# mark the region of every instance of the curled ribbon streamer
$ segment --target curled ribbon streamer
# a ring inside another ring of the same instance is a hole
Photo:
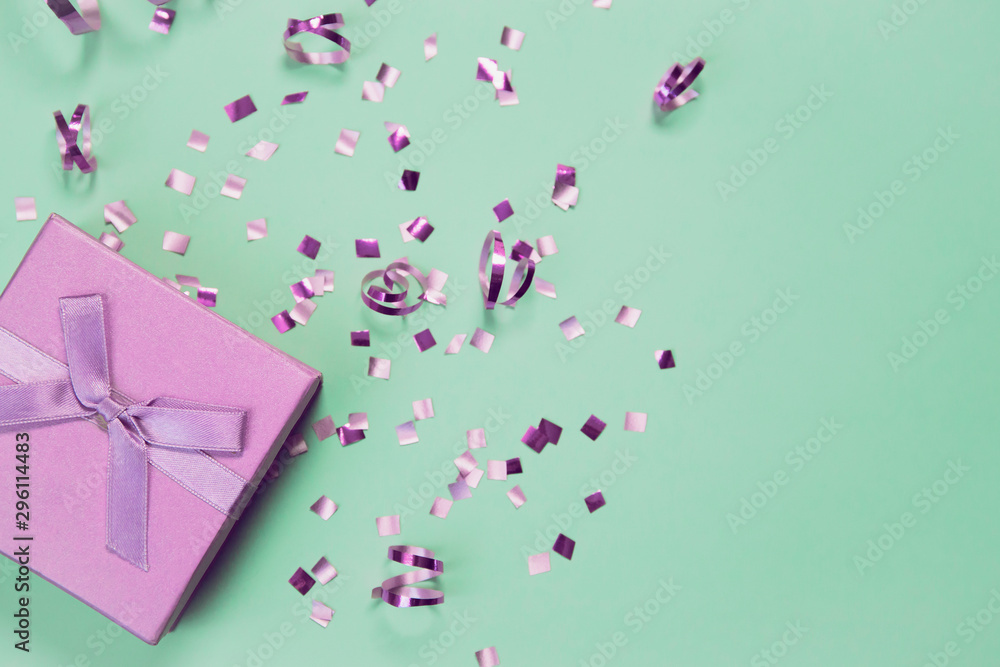
[[[53,112],[57,128],[57,138],[61,157],[64,170],[72,170],[75,163],[83,173],[90,173],[96,168],[97,160],[91,157],[91,129],[89,109],[87,105],[80,104],[76,107],[68,125],[61,111]]]
[[[373,310],[386,315],[404,316],[416,311],[426,301],[427,279],[418,269],[405,262],[398,261],[392,263],[384,270],[376,270],[364,275],[361,286],[361,296],[363,303]],[[405,276],[409,276],[417,281],[422,290],[417,302],[411,305],[406,304],[409,293],[409,282]],[[369,284],[381,277],[385,287]]]
[[[381,586],[373,589],[372,598],[381,600],[395,607],[410,607],[436,605],[444,602],[444,592],[439,590],[410,586],[413,584],[432,579],[443,573],[444,566],[443,562],[434,558],[434,552],[420,547],[404,545],[395,545],[388,548],[388,559],[418,569],[384,580]]]
[[[147,542],[148,465],[153,465],[188,491],[221,512],[236,518],[251,490],[249,483],[201,450],[235,453],[242,451],[246,412],[241,409],[163,397],[140,402],[133,401],[111,389],[102,296],[96,295],[60,298],[60,309],[68,363],[65,365],[0,327],[0,372],[18,383],[0,386],[0,430],[35,425],[45,425],[78,418],[106,424],[109,439],[106,542],[108,549],[144,571],[148,571]]]
[[[704,68],[705,64],[704,59],[699,57],[693,60],[686,66],[682,67],[680,63],[675,63],[662,77],[654,92],[654,101],[661,111],[669,113],[699,96],[697,92],[689,88]]]
[[[99,30],[101,26],[101,19],[99,6],[97,0],[78,0],[79,12],[69,0],[47,0],[47,5],[62,22],[68,27],[72,34],[79,35]]]
[[[350,55],[351,42],[334,30],[344,27],[343,16],[339,13],[332,13],[305,20],[289,19],[287,28],[283,37],[285,50],[292,59],[303,64],[339,64],[347,61]],[[306,52],[300,43],[290,41],[291,37],[304,32],[311,33],[324,38],[339,46],[343,50],[324,52]]]
[[[479,266],[479,279],[486,309],[491,311],[496,306],[500,296],[506,264],[505,249],[500,231],[492,230],[487,235],[482,249]],[[535,271],[535,262],[525,255],[518,262],[505,300],[500,305],[514,307],[518,300],[529,290]]]

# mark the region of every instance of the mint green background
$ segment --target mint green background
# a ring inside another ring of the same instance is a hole
[[[176,632],[151,648],[127,634],[107,641],[108,620],[46,583],[34,583],[32,654],[27,659],[9,648],[14,595],[6,564],[0,606],[3,664],[252,665],[269,638],[282,646],[263,665],[475,665],[474,651],[496,644],[504,665],[601,665],[600,644],[621,640],[612,665],[764,665],[775,641],[782,665],[920,665],[955,641],[950,665],[991,665],[1000,651],[1000,618],[974,632],[959,624],[986,606],[999,582],[996,330],[1000,281],[990,281],[960,309],[953,291],[998,251],[996,168],[1000,7],[988,1],[924,2],[899,30],[884,37],[877,23],[892,16],[891,2],[780,3],[766,0],[696,3],[617,0],[609,12],[576,1],[343,3],[242,1],[218,15],[219,3],[180,0],[170,36],[149,32],[150,3],[106,0],[101,32],[75,38],[37,2],[15,0],[0,12],[2,112],[0,266],[10,275],[42,222],[14,223],[13,196],[36,196],[41,219],[53,210],[98,236],[104,203],[124,198],[140,220],[124,234],[124,255],[157,275],[191,274],[220,289],[217,312],[324,372],[321,396],[300,424],[310,446],[252,505],[200,586]],[[561,252],[541,263],[538,274],[559,289],[556,302],[531,292],[514,311],[483,312],[473,268],[484,234],[495,225],[490,208],[507,196],[520,216],[501,225],[507,242],[553,234]],[[398,541],[433,548],[446,563],[445,606],[401,611],[368,600],[369,588],[402,569],[389,565],[373,517],[398,512],[413,491],[419,500]],[[358,302],[359,279],[385,262],[353,257],[357,237],[378,237],[385,261],[406,254],[419,266],[449,272],[452,290],[447,309],[427,306],[406,323],[376,316]],[[456,503],[446,522],[428,515],[427,472],[450,468],[466,429],[485,426],[492,413],[494,427],[478,460],[522,456],[526,473],[505,483],[484,479],[472,500]],[[344,11],[352,40],[364,26],[377,33],[342,68],[296,66],[283,53],[279,38],[286,18]],[[58,173],[52,110],[70,111],[80,101],[113,128],[94,149],[100,164],[94,176]],[[661,123],[651,113],[650,94],[662,71],[700,34],[709,66],[696,85],[703,97]],[[553,556],[551,573],[529,578],[524,554],[582,498],[581,487],[604,472],[607,506],[564,529],[578,544],[572,562]],[[318,266],[337,271],[335,294],[323,296],[309,325],[281,335],[253,314],[258,300],[270,314],[293,304],[286,287]],[[193,202],[162,185],[174,166],[199,177],[199,189],[232,160],[249,181],[241,201],[215,197],[199,215],[186,219],[180,207]],[[306,604],[286,579],[324,554],[343,574],[319,593],[337,613],[326,630],[307,620]],[[240,146],[267,126],[284,94],[307,90],[269,163],[244,158]],[[513,76],[522,104],[505,108],[475,98],[477,56],[495,57]],[[524,200],[546,192],[558,161],[579,167],[580,205],[566,214],[547,203],[532,220]],[[556,324],[572,314],[592,324],[605,299],[644,310],[635,330],[605,323],[568,347]],[[308,423],[366,409],[372,424],[366,440],[348,448],[315,439]],[[778,151],[726,202],[716,184],[771,137]],[[844,228],[898,178],[906,190],[873,226],[850,242]],[[887,358],[941,308],[949,319],[909,362],[893,369]],[[855,561],[906,511],[916,522],[874,566],[860,573]],[[369,350],[348,347],[348,331],[371,328],[374,355],[393,358],[391,381],[364,381]],[[776,475],[788,482],[735,534],[726,517]],[[543,415],[565,428],[562,443],[535,456],[518,438]],[[411,401],[432,396],[437,417],[418,424],[420,444],[400,448],[393,427],[411,418]],[[844,426],[800,471],[786,455],[815,435],[825,417]],[[385,61],[403,71],[381,105],[361,101],[359,91]],[[945,473],[951,460],[970,468],[926,514],[914,497]],[[905,165],[949,128],[960,137],[917,181]],[[480,325],[498,336],[488,357],[469,347],[443,358],[449,338]],[[806,102],[814,85],[834,94],[790,137],[775,125]],[[427,244],[401,244],[397,224],[425,214],[437,229]],[[438,139],[393,155],[381,122],[405,122],[416,140]],[[781,289],[799,298],[757,339],[750,332]],[[405,194],[386,183],[423,150],[419,190]],[[616,119],[627,128],[595,160],[578,153]],[[633,615],[670,579],[681,589],[646,622]],[[222,106],[250,92],[261,111],[230,125]],[[642,279],[651,248],[662,247],[671,259],[630,295],[624,278]],[[306,263],[294,248],[306,232],[324,241],[322,262]],[[332,153],[342,126],[362,132],[355,158]],[[184,258],[159,249],[167,229],[193,235]],[[326,524],[307,508],[322,493],[342,507]],[[595,444],[577,431],[592,412],[610,424]],[[649,412],[646,434],[622,432],[625,410]],[[528,33],[520,53],[499,46],[504,24]],[[243,224],[266,216],[270,237],[247,245]],[[439,345],[420,355],[408,337],[430,325]],[[45,24],[15,51],[9,40],[34,15]],[[184,146],[192,127],[212,135],[205,155]],[[153,90],[133,93],[149,66],[168,74]],[[744,351],[726,371],[710,365],[737,341]],[[677,369],[658,371],[651,353],[674,349]],[[684,390],[710,371],[717,377],[702,395],[687,398]],[[440,54],[425,64],[421,40],[437,31]],[[504,493],[521,483],[528,503],[515,512]],[[789,622],[808,629],[794,645],[781,646]],[[624,452],[638,461],[621,474],[608,472]],[[478,106],[463,120],[453,106]],[[130,110],[120,96],[145,97]]]

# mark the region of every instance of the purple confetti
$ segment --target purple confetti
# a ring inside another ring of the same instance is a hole
[[[236,122],[257,111],[257,109],[249,95],[247,95],[225,106],[224,109],[231,122]]]
[[[581,429],[581,431],[589,438],[594,441],[599,437],[607,424],[594,415],[591,415],[590,417]]]
[[[306,235],[298,246],[297,251],[302,254],[310,258],[315,260],[318,254],[321,244],[321,242],[315,239],[310,236]]]

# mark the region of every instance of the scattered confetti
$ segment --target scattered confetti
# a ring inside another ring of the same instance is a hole
[[[419,439],[416,432],[414,421],[409,421],[396,427],[397,438],[400,446],[418,443]]]
[[[592,0],[592,4],[595,8],[610,9],[612,4],[612,0]]]
[[[438,52],[437,45],[437,33],[435,33],[424,40],[424,50],[425,62],[428,61],[436,56]]]
[[[298,252],[310,258],[315,260],[318,254],[318,252],[321,246],[321,242],[310,236],[306,235],[300,243],[297,249]]]
[[[335,287],[334,283],[335,279],[335,271],[324,269],[315,269],[315,275],[323,278],[323,292],[333,292]]]
[[[385,86],[380,82],[365,81],[363,84],[362,99],[368,101],[379,103],[383,101],[384,97]]]
[[[476,652],[475,654],[479,667],[495,667],[500,664],[499,658],[495,647],[489,647]]]
[[[370,330],[361,330],[359,331],[354,331],[350,332],[351,345],[354,346],[370,347]]]
[[[396,535],[400,534],[400,516],[398,515],[376,517],[376,524],[378,531],[380,537]]]
[[[201,304],[212,308],[216,307],[217,301],[218,289],[209,287],[199,286],[197,289],[197,301]]]
[[[392,67],[385,63],[382,63],[378,72],[376,79],[381,83],[387,87],[392,88],[398,80],[401,73],[398,69]]]
[[[400,180],[397,185],[398,189],[408,191],[416,191],[420,175],[420,172],[418,172],[406,169],[403,172]]]
[[[698,93],[694,90],[689,88],[705,67],[705,60],[699,57],[693,60],[686,66],[676,63],[664,74],[654,90],[654,102],[662,112],[669,113],[698,97]]]
[[[295,305],[290,313],[290,317],[298,324],[305,326],[308,322],[317,307],[316,303],[310,300],[303,300]]]
[[[559,440],[562,432],[562,428],[546,419],[542,418],[540,422],[538,429],[545,434],[547,440],[554,445],[558,445]]]
[[[459,477],[463,479],[469,476],[469,475],[478,465],[478,463],[470,449],[466,451],[454,460],[454,463],[459,472]]]
[[[149,29],[153,31],[158,32],[165,35],[169,33],[171,27],[175,17],[176,11],[162,7],[157,7],[154,11],[153,17],[149,25]]]
[[[238,199],[241,197],[247,180],[233,174],[229,174],[224,185],[221,190],[221,195],[229,198]]]
[[[637,412],[626,412],[624,427],[624,430],[636,432],[645,432],[647,420],[647,413]]]
[[[312,612],[309,618],[324,628],[328,626],[332,619],[334,612],[331,608],[316,600],[312,600]]]
[[[35,198],[31,197],[15,197],[15,205],[16,221],[31,221],[37,219],[37,215]],[[105,210],[107,213],[107,206]]]
[[[391,360],[373,357],[370,357],[369,360],[368,376],[388,380],[390,376],[391,366]]]
[[[547,281],[536,277],[534,281],[535,290],[540,294],[549,298],[556,299],[557,297],[555,286]]]
[[[337,429],[337,434],[342,446],[353,444],[361,440],[365,439],[365,434],[363,430],[351,428],[350,426],[342,426]]]
[[[165,231],[162,248],[167,251],[173,252],[184,256],[190,241],[190,236],[185,235],[170,231]]]
[[[190,137],[187,143],[187,146],[193,149],[203,153],[206,151],[210,138],[209,136],[197,130],[192,130]]]
[[[354,155],[357,142],[360,136],[360,132],[346,129],[342,129],[335,147],[335,152],[350,157]]]
[[[536,244],[539,254],[543,257],[555,254],[559,251],[554,240],[553,236],[550,235],[537,239]]]
[[[523,472],[519,456],[506,460],[507,471],[506,469],[507,475],[520,474]]]
[[[294,457],[302,454],[308,452],[308,447],[304,437],[301,433],[294,433],[289,435],[283,445],[288,452],[290,456]],[[333,511],[337,510],[335,505],[334,505]],[[322,496],[320,501],[317,501],[318,504],[323,498]],[[316,507],[316,504],[312,507]]]
[[[579,190],[575,187],[576,175],[576,169],[558,163],[552,198],[552,202],[564,211],[568,211],[569,207],[577,205]]]
[[[336,427],[331,416],[327,415],[320,420],[312,424],[312,428],[315,434],[320,441],[323,441],[330,437],[336,433]]]
[[[448,488],[453,500],[457,501],[458,500],[468,499],[472,497],[467,481],[461,477],[455,482],[448,485]]]
[[[382,585],[373,589],[372,599],[381,599],[394,607],[414,607],[440,604],[444,602],[444,593],[438,590],[411,586],[414,584],[435,578],[443,572],[443,562],[434,558],[434,552],[420,547],[404,545],[389,546],[387,557],[392,561],[416,568],[423,571],[410,571],[383,581]]]
[[[667,369],[675,367],[675,362],[673,356],[672,351],[668,350],[658,350],[654,352],[654,356],[660,369]]]
[[[581,429],[584,434],[593,441],[596,441],[606,426],[606,423],[601,420],[594,415],[591,415],[590,417]]]
[[[449,343],[445,351],[445,355],[453,354],[457,354],[460,350],[466,339],[468,334],[456,334]]]
[[[350,413],[348,417],[348,428],[355,430],[359,430],[366,431],[369,427],[369,422],[367,412],[361,412],[357,413]]]
[[[520,486],[518,485],[507,492],[507,496],[516,508],[518,508],[523,505],[526,501],[524,494]]]
[[[380,253],[377,239],[355,239],[356,255],[359,258],[380,258]]]
[[[498,222],[502,222],[513,215],[514,213],[508,199],[504,199],[501,203],[494,207],[493,210]]]
[[[477,327],[472,337],[470,344],[484,353],[489,353],[490,350],[495,339],[494,335],[482,329]]]
[[[312,588],[315,583],[314,579],[300,567],[296,571],[289,580],[289,583],[303,596]]]
[[[434,228],[428,221],[427,217],[418,217],[409,224],[407,228],[407,233],[413,238],[421,242],[425,242],[434,230]]]
[[[343,27],[344,23],[342,15],[337,12],[325,15],[317,16],[307,20],[288,19],[287,30],[283,33],[284,47],[288,56],[299,63],[316,65],[339,64],[344,62],[349,58],[351,45],[349,40],[335,31]],[[303,32],[308,32],[328,40],[341,48],[335,51],[317,52],[305,51],[300,43],[291,41],[292,37]]]
[[[283,310],[278,314],[272,317],[271,320],[279,333],[284,333],[295,327],[295,323],[287,310]]]
[[[102,232],[98,240],[102,244],[118,253],[124,247],[124,243],[119,238],[113,234]]]
[[[429,398],[416,401],[413,401],[412,406],[415,420],[421,420],[433,418],[434,414],[432,399]]]
[[[313,503],[310,509],[312,511],[325,521],[327,520],[335,514],[338,508],[335,502],[323,494],[317,501]]]
[[[57,141],[64,171],[72,171],[74,164],[84,173],[92,173],[97,165],[96,159],[91,158],[91,127],[89,107],[80,103],[75,109],[68,124],[60,110],[53,113],[57,129]],[[67,6],[72,7],[66,2]]]
[[[552,549],[556,553],[571,561],[575,546],[575,541],[560,533],[557,538]]]
[[[503,481],[507,479],[507,462],[503,460],[487,460],[487,479],[494,480]]]
[[[265,219],[261,218],[246,223],[247,235],[247,241],[259,240],[267,237],[267,224]]]
[[[584,329],[575,316],[573,316],[558,324],[567,341],[570,341],[585,334]]]
[[[533,426],[529,426],[521,441],[536,453],[540,453],[549,442],[545,432]]]
[[[478,428],[476,429],[467,430],[466,434],[467,436],[467,445],[469,449],[482,448],[486,447],[485,428]]]
[[[453,504],[453,501],[442,497],[436,497],[429,512],[432,515],[445,520]]]
[[[231,122],[234,123],[258,111],[249,94],[225,106],[224,109]]]
[[[261,140],[245,154],[248,156],[263,161],[267,161],[279,147],[279,145],[271,142]]]
[[[618,314],[615,319],[615,322],[630,328],[634,328],[642,311],[638,309],[626,306],[622,306]]]
[[[166,186],[181,193],[189,196],[193,190],[196,181],[195,177],[177,169],[172,169],[165,183]]]
[[[122,199],[105,205],[104,210],[104,214],[105,222],[113,225],[119,234],[123,232],[136,222],[136,217]]]
[[[308,94],[308,91],[305,91],[297,93],[289,94],[284,97],[280,105],[295,104],[304,102]]]
[[[549,552],[542,553],[533,555],[528,557],[529,575],[534,575],[544,573],[550,571],[550,556]]]
[[[337,571],[329,562],[325,557],[321,557],[317,563],[310,570],[320,584],[325,585],[337,576]]]
[[[606,504],[606,502],[601,491],[600,490],[590,495],[585,498],[585,503],[590,513],[594,512],[598,509]]]
[[[501,37],[501,44],[516,51],[521,48],[525,36],[524,32],[504,26]]]

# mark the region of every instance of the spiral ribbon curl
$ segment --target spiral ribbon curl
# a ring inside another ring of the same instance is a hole
[[[47,5],[53,12],[69,29],[73,35],[79,35],[99,30],[101,26],[101,19],[99,6],[97,0],[77,0],[81,9],[77,10],[69,0],[47,0]]]
[[[410,586],[414,584],[432,579],[443,573],[444,566],[443,562],[434,558],[434,552],[420,547],[404,545],[389,546],[387,557],[391,560],[418,569],[384,580],[382,585],[373,589],[371,598],[379,599],[395,607],[410,607],[436,605],[444,602],[444,592],[439,590]]]
[[[427,299],[428,280],[418,269],[405,262],[397,261],[392,263],[384,270],[376,270],[364,275],[361,286],[361,296],[363,303],[376,312],[388,315],[404,316],[416,311]],[[410,305],[406,304],[409,293],[409,281],[406,276],[413,278],[420,286],[422,290],[415,304]],[[381,278],[384,285],[370,284]]]
[[[68,124],[61,111],[53,112],[57,128],[57,138],[64,170],[72,170],[75,163],[83,173],[90,173],[95,170],[97,164],[96,159],[90,158],[91,148],[91,127],[89,109],[87,105],[80,104],[76,108]]]
[[[676,63],[663,75],[654,92],[654,101],[661,111],[668,113],[682,106],[688,102],[698,97],[698,93],[690,87],[701,72],[705,66],[705,60],[699,57],[693,60],[686,66]]]
[[[285,50],[292,59],[303,64],[341,64],[349,59],[351,46],[350,41],[335,31],[345,25],[341,13],[332,13],[305,20],[289,19],[287,28],[283,36]],[[304,32],[311,33],[324,38],[339,46],[342,50],[323,52],[313,52],[305,51],[301,44],[289,40],[294,36]]]
[[[492,230],[487,235],[482,249],[479,266],[479,279],[486,310],[494,309],[500,297],[506,264],[505,249],[500,231]],[[512,251],[512,258],[518,261],[506,298],[500,305],[514,307],[517,302],[529,289],[535,272],[535,262],[529,257],[530,253],[520,254],[517,258]]]

